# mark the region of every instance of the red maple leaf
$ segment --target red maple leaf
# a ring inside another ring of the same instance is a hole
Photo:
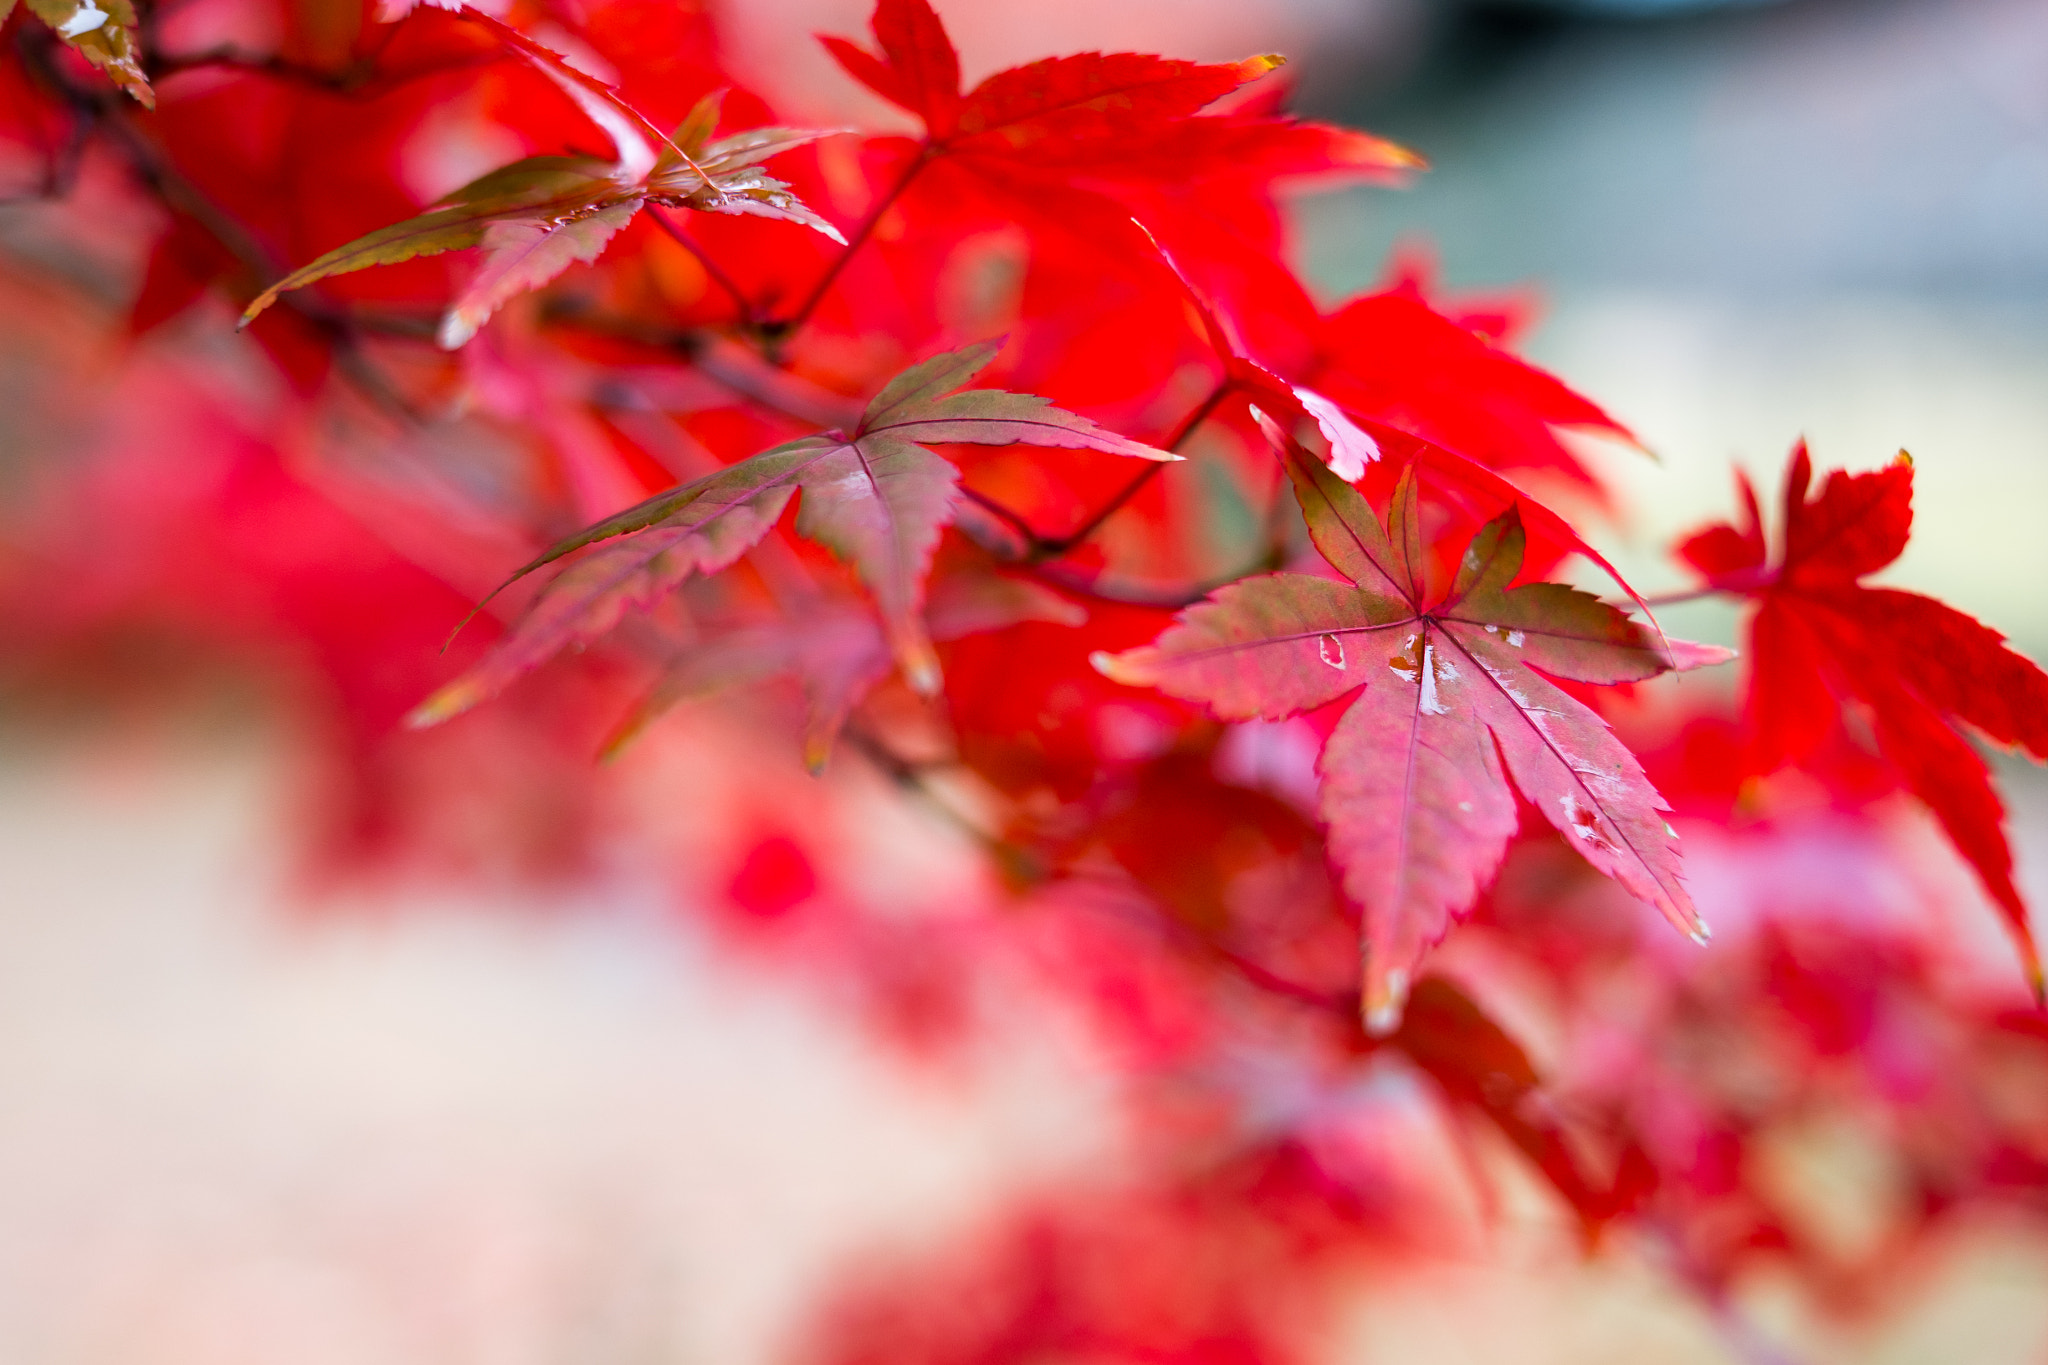
[[[931,150],[989,162],[1012,162],[1012,169],[1102,170],[1112,175],[1189,173],[1212,161],[1269,175],[1316,168],[1333,158],[1364,168],[1390,169],[1420,165],[1414,155],[1368,135],[1290,119],[1252,106],[1195,119],[1206,107],[1283,64],[1284,58],[1263,54],[1232,63],[1206,64],[1145,54],[1089,52],[1042,60],[996,73],[963,94],[956,50],[927,0],[879,0],[870,22],[879,54],[836,36],[821,39],[848,74],[924,121]]]
[[[879,53],[834,36],[821,39],[848,74],[924,122],[926,133],[883,203],[891,202],[929,165],[943,161],[970,175],[984,197],[994,193],[1016,215],[1031,220],[1053,203],[1066,208],[1087,200],[1112,201],[1158,225],[1169,220],[1182,250],[1226,260],[1277,248],[1278,228],[1265,193],[1274,178],[1336,172],[1382,177],[1422,166],[1420,157],[1365,133],[1288,117],[1277,109],[1277,99],[1247,99],[1218,111],[1210,106],[1283,65],[1284,58],[1260,54],[1237,62],[1208,64],[1144,54],[1088,52],[1046,59],[995,73],[963,94],[956,51],[928,0],[879,0],[871,21]]]
[[[1905,548],[1911,530],[1912,463],[1904,453],[1887,468],[1865,474],[1833,470],[1817,495],[1808,498],[1812,463],[1803,440],[1792,453],[1784,489],[1782,550],[1772,567],[1757,501],[1746,476],[1737,476],[1744,509],[1741,526],[1713,525],[1682,542],[1677,553],[1717,588],[1752,596],[1759,606],[1750,626],[1750,686],[1746,706],[1752,770],[1765,773],[1809,757],[1834,730],[1845,698],[1867,707],[1878,748],[1911,791],[1928,806],[2007,918],[2037,997],[2043,990],[2042,969],[2012,872],[2012,857],[2003,829],[2004,811],[1985,763],[1958,728],[1964,723],[1993,741],[2048,759],[2048,675],[2008,647],[1998,632],[1932,598],[1898,589],[1865,586],[1858,580],[1892,563]]]
[[[1181,458],[1116,435],[1037,396],[962,388],[995,357],[1001,342],[970,346],[932,358],[897,375],[868,404],[850,432],[836,429],[790,441],[647,499],[562,540],[516,571],[498,590],[577,551],[597,545],[546,585],[522,617],[478,665],[417,708],[411,722],[422,727],[440,723],[487,699],[557,652],[608,633],[628,609],[649,607],[688,578],[726,569],[770,532],[794,496],[803,495],[793,529],[854,565],[874,600],[890,650],[919,691],[935,692],[940,677],[922,616],[926,573],[941,530],[953,517],[959,471],[928,445],[1010,445],[1091,450],[1164,462]],[[838,665],[852,670],[855,648]]]
[[[1707,933],[1680,881],[1675,836],[1661,816],[1666,805],[1601,718],[1544,676],[1602,685],[1644,679],[1674,666],[1669,646],[1600,600],[1555,583],[1512,585],[1523,564],[1525,537],[1515,505],[1487,524],[1466,548],[1450,585],[1442,584],[1423,534],[1416,464],[1403,471],[1384,524],[1359,492],[1290,440],[1282,453],[1317,550],[1348,582],[1297,572],[1243,579],[1191,608],[1152,646],[1095,660],[1115,680],[1205,703],[1223,719],[1282,719],[1357,692],[1321,754],[1319,804],[1346,891],[1363,908],[1367,966],[1362,1006],[1369,1031],[1381,1036],[1395,1027],[1416,963],[1490,879],[1518,822],[1508,778],[1598,868],[1699,940]],[[1728,657],[1692,647],[1684,664]]]
[[[1577,428],[1633,443],[1634,437],[1608,414],[1555,377],[1508,352],[1469,325],[1432,307],[1419,282],[1411,278],[1348,301],[1319,322],[1314,363],[1303,367],[1303,380],[1350,410],[1459,453],[1489,467],[1549,468],[1592,490],[1598,486],[1555,434],[1557,428]]]
[[[1467,450],[1451,447],[1409,430],[1414,423],[1389,420],[1371,397],[1371,387],[1349,377],[1344,369],[1317,367],[1318,380],[1336,379],[1342,401],[1305,384],[1291,384],[1252,358],[1239,329],[1215,310],[1173,255],[1152,239],[1154,249],[1176,281],[1224,370],[1216,401],[1234,395],[1249,403],[1272,444],[1285,456],[1292,434],[1314,428],[1331,471],[1347,483],[1359,483],[1368,467],[1392,451],[1396,467],[1427,466],[1441,491],[1453,493],[1468,509],[1484,508],[1481,519],[1513,506],[1524,523],[1524,530],[1548,554],[1578,553],[1598,566],[1647,613],[1647,604],[1606,557],[1588,543],[1563,518],[1497,474]],[[1402,321],[1392,339],[1410,343],[1441,371],[1428,411],[1468,418],[1466,428],[1498,437],[1476,443],[1498,462],[1514,463],[1517,450],[1529,449],[1537,463],[1553,450],[1566,467],[1584,475],[1550,430],[1550,424],[1580,419],[1589,424],[1605,423],[1614,432],[1627,435],[1595,408],[1552,377],[1485,343],[1448,317],[1435,313],[1411,287],[1354,301],[1336,319],[1387,298],[1395,302]],[[1379,361],[1351,361],[1349,376],[1383,368]]]

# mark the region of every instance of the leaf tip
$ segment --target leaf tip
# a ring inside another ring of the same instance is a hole
[[[942,675],[938,660],[929,645],[920,640],[903,649],[900,664],[905,678],[912,690],[922,697],[934,697],[941,691]]]
[[[1102,676],[1120,684],[1136,687],[1150,686],[1154,680],[1153,670],[1149,667],[1147,658],[1153,651],[1143,648],[1116,654],[1101,650],[1093,651],[1089,656],[1089,664]]]
[[[449,351],[458,350],[474,336],[477,330],[477,322],[468,317],[462,309],[456,308],[448,311],[442,318],[436,333],[436,343],[441,349]]]
[[[1731,648],[1668,637],[1664,641],[1665,664],[1673,672],[1683,672],[1728,663],[1739,657],[1739,652]]]
[[[423,730],[439,725],[470,709],[485,698],[472,682],[459,680],[439,690],[407,714],[403,720],[404,728],[411,730]]]
[[[2031,933],[2022,922],[2017,928],[2017,945],[2022,961],[2022,968],[2037,1009],[2048,1010],[2048,978],[2044,978],[2043,964]]]
[[[1258,79],[1287,64],[1288,58],[1280,54],[1268,53],[1253,56],[1245,59],[1237,64],[1237,70],[1243,80],[1247,82]]]
[[[1369,970],[1361,1002],[1361,1021],[1368,1035],[1376,1039],[1388,1038],[1399,1028],[1409,991],[1409,972],[1404,968],[1392,968],[1382,973]]]

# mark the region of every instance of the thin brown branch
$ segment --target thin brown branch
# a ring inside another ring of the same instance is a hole
[[[23,32],[20,47],[26,67],[105,139],[123,157],[131,174],[158,200],[202,229],[250,275],[268,281],[282,274],[277,262],[250,231],[201,193],[158,146],[133,125],[125,99],[110,87],[78,85],[55,61],[55,41],[41,29]],[[361,351],[359,332],[346,314],[305,295],[284,299],[285,305],[328,335],[338,368],[372,400],[410,423],[422,420],[419,413]]]
[[[0,207],[16,204],[48,202],[67,197],[74,185],[83,160],[83,154],[96,120],[95,111],[74,106],[69,111],[62,144],[45,149],[46,162],[40,185],[33,192],[0,197]]]
[[[673,352],[699,371],[747,401],[799,423],[822,428],[850,428],[859,421],[860,403],[772,365],[751,349],[715,332],[694,328],[678,328],[597,312],[568,297],[546,301],[542,317],[549,323],[581,329],[592,334]]]
[[[1073,596],[1106,604],[1170,610],[1180,610],[1199,602],[1218,590],[1253,574],[1268,572],[1277,567],[1274,555],[1268,554],[1238,572],[1183,588],[1164,589],[1120,588],[1061,571],[1060,566],[1049,564],[1025,564],[1018,567],[1032,578]]]
[[[1022,851],[990,832],[945,799],[931,784],[929,766],[916,763],[897,754],[878,738],[856,724],[848,724],[840,736],[851,747],[901,789],[918,798],[947,822],[995,855],[1010,858]]]
[[[1618,600],[1613,603],[1623,610],[1644,606],[1652,609],[1704,599],[1719,595],[1742,596],[1751,591],[1769,586],[1778,579],[1778,570],[1758,569],[1747,573],[1726,575],[1717,583],[1696,588],[1646,597],[1639,604],[1631,600]]]
[[[1040,538],[1031,551],[1030,558],[1040,560],[1064,555],[1093,536],[1112,516],[1126,505],[1154,479],[1166,465],[1162,462],[1149,464],[1079,526],[1064,536],[1053,538]],[[1176,452],[1215,411],[1234,388],[1232,381],[1225,379],[1184,419],[1164,448]]]
[[[998,500],[973,488],[962,485],[959,492],[969,502],[981,508],[1013,531],[1021,540],[1021,547],[1007,557],[1022,561],[1027,558],[1032,547],[1042,542],[1040,535],[1027,519]]]
[[[356,100],[373,99],[412,82],[452,72],[475,69],[502,60],[497,53],[483,53],[458,58],[390,76],[377,68],[377,53],[362,56],[338,68],[324,68],[290,60],[279,55],[248,53],[229,44],[197,52],[180,54],[146,53],[143,66],[153,82],[191,70],[219,70],[264,76]]]
[[[848,237],[846,245],[794,311],[786,317],[762,324],[761,331],[771,347],[778,346],[807,323],[853,257],[869,240],[883,216],[896,202],[933,158],[936,151],[927,143],[898,178],[871,207]]]
[[[752,330],[757,324],[756,308],[752,300],[706,250],[674,222],[662,206],[650,204],[646,207],[653,221],[669,236],[694,257],[710,279],[734,301],[742,326]]]
[[[1038,530],[1027,518],[995,499],[970,488],[963,488],[963,495],[1016,532],[1023,544],[1013,557],[1022,564],[1035,565],[1068,553],[1088,539],[1166,466],[1164,462],[1152,462],[1073,531],[1057,537]],[[1163,448],[1177,452],[1233,389],[1232,383],[1226,379],[1200,404],[1185,417]]]

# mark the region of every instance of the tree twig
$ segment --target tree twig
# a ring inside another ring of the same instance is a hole
[[[1149,484],[1165,466],[1163,462],[1149,464],[1078,527],[1064,536],[1039,540],[1030,554],[1033,559],[1050,558],[1065,554],[1090,538],[1118,511]],[[1183,421],[1164,448],[1176,453],[1226,398],[1235,386],[1226,378]]]
[[[752,331],[757,323],[755,304],[723,268],[687,233],[673,221],[664,207],[650,203],[647,208],[654,222],[668,235],[694,257],[710,279],[726,293],[736,305],[742,325]]]
[[[761,324],[760,330],[771,347],[778,346],[807,323],[853,257],[869,240],[882,218],[935,156],[935,149],[928,142],[898,178],[871,207],[848,237],[846,245],[794,311],[786,317]]]

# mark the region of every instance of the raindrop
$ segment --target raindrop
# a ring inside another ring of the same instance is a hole
[[[1420,678],[1421,686],[1420,708],[1425,714],[1436,715],[1447,714],[1448,708],[1441,704],[1438,694],[1438,671],[1434,660],[1433,645],[1424,644]]]
[[[1341,640],[1330,634],[1324,634],[1319,641],[1320,657],[1325,664],[1339,671],[1345,670],[1347,665]]]

